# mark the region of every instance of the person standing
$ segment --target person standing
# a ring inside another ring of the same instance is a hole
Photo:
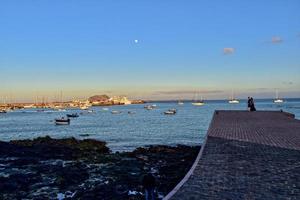
[[[149,174],[145,175],[142,182],[143,182],[143,186],[145,190],[145,200],[155,200],[155,196],[154,191],[156,184],[155,178],[151,173],[147,173]]]
[[[253,98],[251,96],[250,101],[250,111],[256,111],[256,110]]]
[[[251,99],[252,98],[248,97],[247,106],[248,111],[250,111],[251,103]]]

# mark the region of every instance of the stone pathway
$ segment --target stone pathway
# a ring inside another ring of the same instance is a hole
[[[216,111],[212,120],[204,146],[198,157],[194,167],[186,177],[165,199],[180,200],[227,199],[300,199],[300,121],[293,118],[291,114],[282,112],[268,111],[249,112],[245,111]]]

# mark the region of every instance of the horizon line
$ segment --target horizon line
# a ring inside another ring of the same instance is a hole
[[[134,100],[141,100],[146,102],[144,103],[153,102],[170,102],[170,101],[174,102],[179,101],[185,102],[196,101],[193,99],[155,99],[131,99]],[[3,101],[0,105],[11,104],[35,104],[44,103],[42,102],[37,102],[39,103],[33,102],[9,102],[3,103]],[[205,99],[202,101],[227,101],[231,99],[229,98],[225,98],[227,99]],[[59,101],[43,102],[46,103],[63,103],[72,102],[72,100],[67,100],[69,101]],[[286,98],[282,98],[280,99],[287,100],[300,99],[300,97],[290,97]],[[254,98],[254,100],[273,100],[276,98]],[[241,100],[247,100],[247,98],[236,98],[234,99]],[[89,99],[84,99],[87,100]]]

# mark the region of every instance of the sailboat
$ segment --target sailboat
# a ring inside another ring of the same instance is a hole
[[[239,102],[240,101],[235,98],[234,97],[233,90],[232,93],[230,100],[228,102],[231,104],[238,104]]]
[[[178,105],[183,105],[185,103],[182,101],[178,101]]]
[[[201,96],[201,100],[197,100],[198,93],[197,95],[197,92],[195,96],[196,96],[194,103],[193,101],[192,104],[192,105],[196,106],[200,106],[204,105],[204,101],[203,101]]]
[[[284,102],[282,98],[281,100],[278,95],[278,90],[276,90],[276,98],[272,101],[275,103],[283,103]]]

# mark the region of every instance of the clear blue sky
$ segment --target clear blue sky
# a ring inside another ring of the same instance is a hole
[[[159,99],[192,97],[196,89],[207,99],[227,98],[233,89],[239,98],[251,95],[259,97],[273,97],[275,88],[279,88],[281,94],[286,97],[300,97],[300,0],[254,0],[250,1],[232,0],[188,1],[136,0],[120,1],[104,0],[52,0],[30,1],[0,0],[0,97],[9,96],[20,101],[34,99],[35,95],[43,95],[53,98],[63,91],[65,97],[85,97],[96,93],[125,94],[135,98]]]

